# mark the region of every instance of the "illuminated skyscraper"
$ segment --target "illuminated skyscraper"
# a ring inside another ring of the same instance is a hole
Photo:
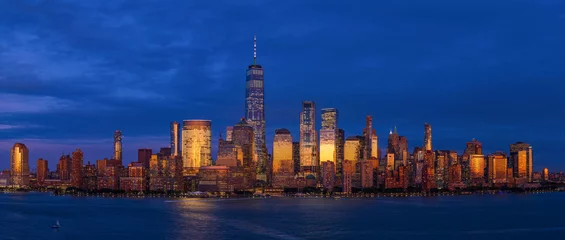
[[[294,173],[293,152],[293,146],[292,137],[290,131],[286,129],[276,129],[275,133],[273,145],[273,174],[276,175],[280,172],[289,173]]]
[[[488,181],[490,184],[505,183],[507,182],[507,157],[505,153],[503,152],[497,152],[493,154],[490,154],[488,157],[487,170],[488,168]]]
[[[170,123],[170,144],[171,152],[172,156],[177,156],[179,155],[180,141],[180,127],[178,122],[175,121]]]
[[[375,129],[372,129],[371,146],[371,157],[373,157],[377,159],[380,159],[379,151],[378,146],[378,137]]]
[[[423,150],[426,151],[432,151],[432,128],[430,124],[426,123],[424,125],[425,134],[424,135],[424,145]]]
[[[48,165],[48,161],[41,158],[40,157],[37,161],[37,179],[38,183],[40,186],[44,186],[46,180],[49,173]]]
[[[480,184],[484,183],[485,179],[484,180],[485,172],[485,167],[486,167],[484,155],[480,154],[472,154],[474,155],[470,155],[470,169],[471,181],[475,184]]]
[[[233,141],[225,141],[220,136],[218,147],[218,154],[216,162],[216,166],[222,166],[235,167],[243,165],[243,154],[242,150],[240,146],[234,144]]]
[[[259,66],[256,62],[257,57],[256,52],[256,38],[254,35],[254,63],[248,67],[246,81],[246,90],[245,113],[248,124],[253,127],[254,137],[254,149],[257,161],[258,161],[258,171],[262,174],[266,173],[267,156],[265,128],[264,94],[264,70],[260,64]]]
[[[114,159],[120,161],[121,163],[122,159],[122,134],[120,130],[116,130],[114,134]]]
[[[333,163],[333,166],[336,166],[337,152],[336,150],[337,146],[337,141],[338,127],[337,129],[338,111],[334,108],[323,108],[322,111],[322,127],[320,131],[320,159],[322,162],[329,161]]]
[[[71,168],[71,176],[70,174],[71,180],[71,186],[78,188],[82,188],[82,180],[83,176],[82,172],[83,168],[83,162],[84,156],[83,152],[79,149],[76,149],[76,151],[72,153]]]
[[[208,166],[212,165],[211,152],[211,120],[184,120],[183,123],[182,139],[183,145],[182,152],[183,164],[183,168],[190,170],[196,170],[202,166]]]
[[[243,165],[247,167],[252,166],[256,166],[258,159],[255,151],[254,150],[255,146],[255,142],[254,128],[247,123],[246,119],[242,118],[241,121],[234,125],[232,133],[232,140],[235,145],[240,147],[243,153]]]
[[[388,153],[392,153],[395,155],[395,159],[401,159],[400,148],[399,141],[400,141],[396,126],[394,128],[394,132],[392,131],[390,131],[388,139],[387,152]]]
[[[464,152],[465,154],[472,155],[482,155],[482,143],[473,138],[471,142],[467,142],[466,144],[466,148]]]
[[[510,163],[514,173],[514,178],[527,179],[528,182],[532,182],[533,164],[533,152],[532,147],[530,144],[522,142],[518,142],[510,145]]]
[[[150,160],[152,153],[152,149],[144,148],[140,149],[138,149],[138,160],[137,162],[141,163],[147,169],[149,169]]]
[[[319,162],[318,159],[318,145],[317,136],[315,128],[316,127],[315,114],[316,112],[315,103],[311,101],[304,101],[302,104],[302,111],[300,117],[300,153],[301,169],[303,170],[307,169],[315,172]]]
[[[363,147],[363,137],[361,136],[351,136],[346,139],[344,149],[344,161],[347,160],[352,161],[354,165],[355,165],[362,160]]]
[[[29,184],[29,152],[25,144],[21,143],[15,143],[11,150],[11,169],[10,167],[11,184],[17,187],[27,187]]]

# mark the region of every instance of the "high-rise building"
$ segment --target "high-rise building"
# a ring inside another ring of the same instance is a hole
[[[471,181],[475,184],[480,184],[484,183],[485,179],[484,180],[485,174],[485,167],[486,167],[484,155],[480,154],[472,154],[474,155],[470,155],[470,173]]]
[[[372,127],[372,116],[366,116],[366,125],[364,130],[363,131],[365,142],[363,153],[363,160],[370,160],[372,155],[372,132],[373,134]]]
[[[397,130],[396,125],[394,128],[394,131],[390,131],[388,139],[387,152],[385,153],[391,153],[395,155],[395,159],[399,160],[401,159],[400,148],[400,139]]]
[[[399,136],[398,139],[399,139],[398,144],[399,142],[398,146],[399,152],[396,154],[395,158],[396,156],[400,162],[399,165],[406,166],[408,166],[409,154],[408,149],[408,145],[407,138],[404,136]]]
[[[234,125],[233,130],[232,136],[232,140],[235,145],[240,147],[243,153],[243,165],[247,167],[256,166],[258,159],[256,153],[254,149],[256,145],[255,146],[255,142],[254,128],[250,125],[248,123],[244,117],[238,123]]]
[[[220,137],[218,145],[218,154],[216,162],[216,166],[222,166],[235,167],[243,165],[243,154],[242,150],[240,146],[234,144],[233,141],[228,141],[224,140]]]
[[[226,129],[226,141],[232,141],[233,130],[233,126],[227,126]]]
[[[265,174],[267,165],[266,133],[265,126],[264,93],[264,70],[261,65],[258,65],[256,61],[257,57],[256,52],[256,38],[254,35],[254,59],[253,64],[248,66],[246,81],[246,89],[245,114],[248,124],[253,127],[254,139],[254,150],[258,164],[257,168],[260,173]]]
[[[488,161],[487,165],[488,175],[488,182],[491,184],[507,183],[507,157],[505,153],[503,152],[497,152],[492,154],[488,155]]]
[[[302,104],[302,111],[300,117],[300,159],[301,163],[300,165],[302,170],[306,170],[315,171],[319,164],[318,157],[318,145],[317,136],[315,128],[316,127],[315,114],[316,112],[315,103],[311,101],[304,101]]]
[[[49,172],[48,165],[48,161],[41,158],[40,157],[37,161],[37,181],[39,186],[44,186],[45,184],[45,180],[47,179]]]
[[[482,155],[482,143],[473,138],[471,142],[467,142],[466,144],[466,148],[464,152],[464,154],[473,155]]]
[[[295,174],[299,172],[300,170],[300,142],[293,142],[292,145],[293,162],[294,172]]]
[[[371,146],[371,157],[373,157],[377,159],[380,159],[380,153],[378,147],[378,137],[375,129],[372,129]]]
[[[530,144],[522,142],[518,142],[510,145],[510,159],[509,164],[513,169],[514,174],[514,178],[519,179],[527,179],[528,182],[532,182],[533,168],[533,152],[532,147]]]
[[[341,176],[343,171],[344,151],[345,143],[345,133],[343,129],[338,129],[337,134],[336,154],[336,174],[337,176]]]
[[[80,149],[76,149],[76,151],[72,153],[71,168],[71,176],[70,174],[71,180],[71,186],[78,188],[82,188],[83,173],[82,175],[84,154],[83,153]]]
[[[322,184],[324,188],[331,192],[335,185],[335,172],[336,166],[335,168],[335,163],[331,161],[322,161]]]
[[[25,144],[21,143],[15,143],[11,150],[11,169],[10,167],[11,173],[10,172],[11,180],[11,184],[18,187],[27,187],[29,184],[29,153],[28,149]]]
[[[70,179],[71,169],[72,171],[71,163],[72,159],[71,159],[70,155],[65,155],[63,154],[59,160],[58,169],[60,180],[65,181],[69,181]]]
[[[170,143],[171,153],[173,156],[177,156],[179,155],[180,141],[180,127],[178,122],[175,121],[170,123]]]
[[[548,168],[544,168],[543,171],[543,179],[544,181],[548,181],[549,179],[549,173]]]
[[[351,136],[346,139],[344,146],[344,161],[347,160],[352,161],[354,165],[355,165],[362,160],[363,148],[363,137],[361,136]]]
[[[152,153],[152,149],[144,148],[140,148],[142,149],[138,149],[138,160],[137,162],[141,163],[147,169],[149,168],[149,164]]]
[[[183,123],[182,139],[183,145],[182,150],[183,168],[188,170],[186,175],[192,175],[191,171],[196,173],[201,166],[212,166],[211,151],[211,120],[184,120]]]
[[[430,124],[426,123],[424,125],[424,133],[425,131],[424,138],[424,145],[423,150],[426,151],[432,151],[432,128]]]
[[[321,110],[322,112],[322,127],[320,131],[320,161],[330,161],[334,163],[333,166],[336,166],[337,152],[337,141],[338,127],[337,129],[338,111],[334,108],[325,108]]]
[[[292,137],[290,131],[286,129],[276,129],[274,138],[273,147],[273,166],[272,168],[274,176],[280,173],[278,172],[290,173],[294,173],[293,152],[293,146]]]
[[[121,163],[122,159],[122,134],[120,130],[116,130],[114,134],[114,159],[120,161]]]

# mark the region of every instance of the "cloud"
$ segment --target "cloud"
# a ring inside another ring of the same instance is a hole
[[[74,108],[75,104],[71,101],[57,98],[49,96],[29,96],[16,94],[12,94],[0,93],[0,113],[36,113],[51,112],[60,110],[64,109],[68,110]]]

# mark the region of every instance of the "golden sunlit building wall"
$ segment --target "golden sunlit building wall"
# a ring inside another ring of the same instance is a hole
[[[46,180],[49,173],[48,165],[48,161],[41,158],[40,157],[37,161],[37,181],[39,186],[44,186],[45,184],[45,180]]]
[[[285,129],[276,129],[275,133],[273,145],[273,175],[279,174],[279,172],[291,173],[294,172],[293,151],[293,143],[291,134],[289,130]]]
[[[338,113],[335,108],[323,108],[322,111],[322,127],[320,131],[320,161],[324,162],[329,161],[334,163],[334,166],[336,166],[336,162],[337,134],[337,123]]]
[[[28,149],[25,144],[21,143],[17,143],[12,147],[11,152],[11,166],[10,170],[11,184],[17,187],[27,187],[29,184],[29,153]]]
[[[481,183],[484,182],[485,170],[485,159],[484,155],[480,154],[472,154],[474,155],[470,155],[470,170],[471,180],[477,183]]]
[[[490,184],[505,183],[507,182],[507,157],[505,153],[501,152],[497,152],[488,156],[488,163],[487,167],[488,171],[488,181]]]
[[[344,145],[344,160],[348,160],[353,162],[355,164],[361,160],[362,156],[362,137],[360,136],[353,136],[347,138]]]
[[[183,168],[188,169],[196,170],[202,166],[208,166],[212,165],[211,152],[211,120],[184,120],[183,123],[182,139],[183,144],[182,146]]]
[[[514,178],[525,179],[529,182],[533,181],[532,180],[533,170],[533,152],[532,147],[530,144],[522,142],[518,142],[510,145],[510,161],[509,161],[512,166],[514,174]]]

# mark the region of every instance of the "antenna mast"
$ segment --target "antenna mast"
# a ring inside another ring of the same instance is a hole
[[[254,51],[253,53],[254,61],[254,65],[256,65],[256,61],[257,55],[256,56],[257,51],[256,46],[256,34],[254,34],[253,51]]]

